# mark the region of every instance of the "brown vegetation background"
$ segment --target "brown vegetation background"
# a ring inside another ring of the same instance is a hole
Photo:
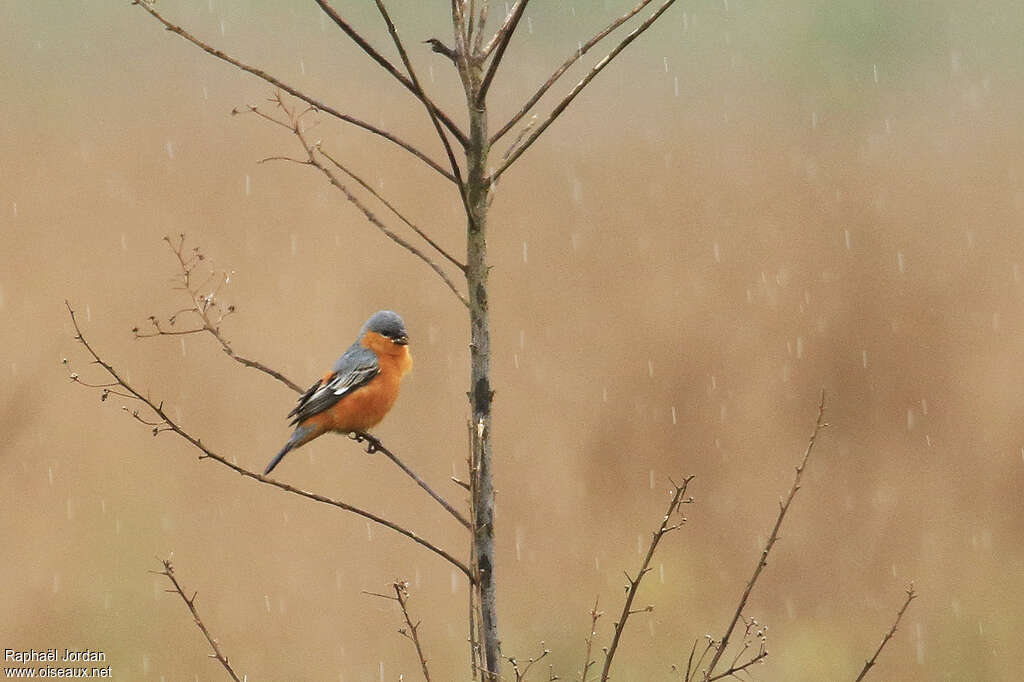
[[[622,569],[636,570],[639,546],[664,509],[668,475],[696,474],[687,529],[666,541],[638,601],[657,609],[631,619],[615,669],[618,680],[662,680],[704,633],[720,633],[747,578],[811,429],[819,387],[829,391],[827,428],[748,614],[769,625],[769,657],[757,680],[851,680],[891,622],[910,579],[921,593],[872,677],[879,680],[1015,680],[1024,628],[1024,442],[1023,281],[1024,163],[1021,10],[1017,3],[768,3],[703,1],[679,4],[599,78],[498,187],[492,229],[500,605],[504,653],[526,657],[546,646],[562,680],[579,670],[593,597],[611,612],[621,604]],[[223,329],[237,349],[306,384],[333,361],[369,313],[386,306],[404,314],[417,365],[378,435],[426,478],[459,498],[443,481],[465,461],[467,323],[461,307],[425,266],[388,242],[310,169],[255,161],[296,151],[295,139],[255,118],[228,116],[232,107],[266,99],[268,88],[166,33],[128,2],[6,2],[0,5],[0,150],[0,459],[0,648],[88,647],[103,650],[120,680],[224,679],[183,606],[149,570],[167,553],[237,670],[256,680],[392,681],[419,670],[392,604],[361,595],[402,577],[413,583],[413,608],[437,679],[466,679],[465,586],[440,560],[381,528],[242,479],[204,460],[173,434],[154,437],[110,402],[69,383],[60,358],[93,379],[62,306],[70,298],[92,343],[212,447],[260,469],[284,441],[293,393],[224,357],[210,337],[133,341],[130,327],[186,305],[168,286],[176,268],[161,237],[183,232],[233,277],[225,298],[239,308]],[[423,112],[307,3],[163,0],[161,10],[202,36],[357,115],[402,131],[440,154]],[[279,477],[391,515],[460,555],[468,546],[461,528],[388,463],[339,438],[324,438],[285,459]],[[440,242],[461,253],[464,230],[455,194],[424,167],[356,130],[324,121],[316,134],[381,187]],[[577,45],[631,2],[562,3],[535,1],[496,81],[494,102],[518,103]],[[406,40],[451,36],[444,1],[393,7]],[[453,72],[423,46],[413,53],[441,102],[460,110]],[[382,47],[388,45],[371,3],[338,3]],[[611,636],[611,613],[600,622],[600,643]]]

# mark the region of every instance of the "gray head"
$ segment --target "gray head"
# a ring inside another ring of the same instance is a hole
[[[408,335],[402,318],[395,312],[388,310],[382,310],[373,314],[364,325],[361,331],[361,336],[367,332],[373,332],[390,339],[397,344],[404,345],[408,343]]]

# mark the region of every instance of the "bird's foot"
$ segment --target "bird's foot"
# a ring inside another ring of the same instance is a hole
[[[366,443],[366,450],[367,454],[373,454],[380,450],[382,447],[380,440],[370,434],[363,432],[354,432],[349,434],[349,437],[358,443]]]

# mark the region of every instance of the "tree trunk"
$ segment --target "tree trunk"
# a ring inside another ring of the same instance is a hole
[[[481,614],[481,633],[486,674],[484,680],[497,680],[500,672],[500,647],[496,610],[496,590],[494,578],[494,492],[492,474],[491,420],[492,389],[490,375],[490,328],[488,295],[487,220],[489,185],[486,179],[487,159],[489,149],[486,104],[476,104],[475,90],[480,78],[479,67],[470,65],[470,81],[474,86],[467,88],[470,120],[470,139],[467,151],[466,207],[468,212],[467,239],[467,278],[470,306],[471,344],[471,389],[469,393],[475,449],[475,464],[473,492],[474,523],[473,550],[477,572]]]

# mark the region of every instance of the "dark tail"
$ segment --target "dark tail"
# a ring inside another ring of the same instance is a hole
[[[265,476],[269,474],[280,462],[288,452],[292,450],[295,446],[294,440],[290,440],[271,461],[267,466],[264,472]]]

